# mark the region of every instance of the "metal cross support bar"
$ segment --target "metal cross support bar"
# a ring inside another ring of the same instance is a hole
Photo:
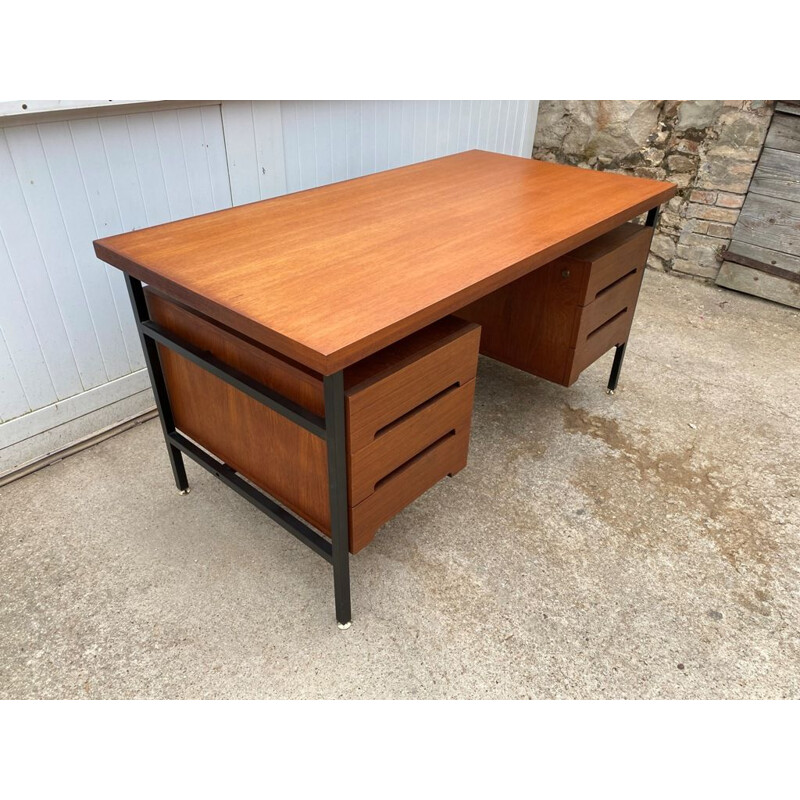
[[[336,617],[340,628],[349,628],[351,620],[349,561],[349,527],[344,380],[342,371],[323,377],[325,408],[324,420],[206,352],[175,336],[150,320],[142,283],[126,273],[125,277],[154,393],[164,436],[177,486],[183,492],[189,490],[182,455],[186,455],[217,477],[332,565],[333,570]],[[329,541],[283,507],[267,494],[244,479],[233,468],[211,455],[176,430],[157,344],[163,345],[326,441],[328,457],[331,537]]]
[[[607,387],[608,394],[614,394],[617,387],[626,349],[626,342],[616,345],[613,363]],[[646,217],[645,227],[655,228],[658,222],[660,207],[658,206],[649,210]]]
[[[331,543],[303,522],[274,501],[267,495],[239,476],[231,467],[215,458],[180,433],[174,433],[169,435],[169,440],[184,453],[206,469],[276,522],[330,563],[333,559]]]
[[[167,331],[152,321],[147,320],[140,323],[140,329],[145,336],[152,338],[219,378],[281,414],[320,438],[325,438],[325,424],[323,419],[290,400],[282,396],[238,370],[227,365],[210,353],[201,350]]]

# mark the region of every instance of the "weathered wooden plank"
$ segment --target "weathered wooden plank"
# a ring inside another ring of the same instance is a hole
[[[800,104],[796,101],[785,101],[781,102],[779,101],[776,105],[776,111],[794,115],[800,115]]]
[[[3,318],[3,330],[32,322],[36,334],[23,344],[23,351],[18,356],[10,334],[5,334],[18,368],[24,367],[23,353],[28,352],[39,367],[43,355],[47,375],[41,376],[46,386],[52,383],[59,401],[83,390],[76,362],[41,248],[22,187],[24,182],[32,180],[26,162],[13,144],[15,137],[9,137],[0,129],[0,234],[8,254],[2,266],[0,292],[15,295],[15,316]]]
[[[800,257],[800,203],[750,192],[747,196],[735,228],[734,236],[735,240]]]
[[[800,308],[800,284],[791,282],[736,263],[725,261],[721,267],[716,280],[717,285],[777,302],[796,308]]]
[[[765,142],[765,147],[796,153],[800,153],[800,116],[780,113],[776,113],[773,117]]]
[[[735,256],[744,258],[796,274],[800,276],[800,257],[735,240],[733,240],[727,249],[729,253]],[[730,260],[738,261],[737,257]]]
[[[764,148],[750,186],[750,192],[795,201],[800,201],[800,152],[795,153],[769,148]],[[800,117],[798,117],[798,127],[800,130]]]

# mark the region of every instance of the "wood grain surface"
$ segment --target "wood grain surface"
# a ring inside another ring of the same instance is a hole
[[[477,151],[470,151],[323,187],[98,240],[94,250],[101,259],[153,285],[237,331],[321,373],[333,373],[660,204],[676,194],[674,184]]]
[[[483,354],[556,383],[571,385],[583,370],[610,348],[627,340],[636,304],[653,231],[650,227],[627,223],[607,233],[467,306],[455,313],[460,317],[482,325],[480,350]]]
[[[432,324],[345,371],[349,489],[348,504],[351,521],[351,552],[355,553],[372,539],[378,527],[405,505],[399,498],[415,498],[446,474],[458,471],[466,462],[480,332],[479,326],[449,317]],[[177,428],[325,534],[330,532],[326,442],[169,349],[158,346]],[[320,416],[325,414],[322,377],[283,359],[261,345],[246,340],[170,299],[160,291],[147,286],[145,292],[151,318],[171,332]],[[455,441],[436,445],[452,433]]]

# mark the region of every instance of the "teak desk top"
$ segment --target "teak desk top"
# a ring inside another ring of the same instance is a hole
[[[199,311],[324,375],[337,371],[673,197],[677,188],[672,184],[479,151],[471,151],[326,186],[98,240],[94,249],[99,258],[166,292]]]

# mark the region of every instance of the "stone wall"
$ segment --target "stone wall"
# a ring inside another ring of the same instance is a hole
[[[711,279],[715,278],[721,263],[720,252],[728,245],[766,135],[774,106],[772,101],[540,101],[533,153],[533,158],[675,182],[679,188],[678,194],[663,209],[654,237],[649,264],[666,272],[671,270]]]

